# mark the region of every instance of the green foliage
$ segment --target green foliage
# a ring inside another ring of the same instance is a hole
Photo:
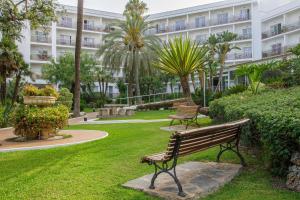
[[[0,128],[4,128],[12,125],[11,122],[12,124],[13,111],[13,107],[10,105],[8,104],[4,106],[0,106]]]
[[[63,105],[54,106],[50,107],[40,107],[23,105],[19,105],[16,109],[14,113],[14,122],[15,134],[21,136],[25,137],[29,139],[34,139],[38,137],[43,129],[50,129],[55,133],[57,129],[62,129],[66,125],[69,116],[69,112],[67,107]]]
[[[59,92],[59,96],[56,102],[57,104],[61,104],[66,106],[69,110],[70,112],[72,108],[73,98],[73,94],[66,88],[61,88]]]
[[[237,94],[245,91],[249,88],[248,87],[244,85],[237,85],[233,86],[227,89],[223,92],[222,96],[228,96],[233,94]]]
[[[48,85],[43,88],[40,89],[35,86],[28,84],[23,89],[23,95],[26,96],[51,96],[57,98],[58,98],[59,94],[58,93],[52,86]]]
[[[120,95],[126,95],[127,91],[127,89],[126,85],[122,79],[118,79],[117,84],[117,85]]]
[[[244,137],[253,144],[262,145],[264,150],[264,154],[271,166],[272,173],[278,175],[284,175],[287,171],[289,164],[289,160],[292,153],[298,150],[300,143],[300,87],[294,87],[294,88],[278,90],[270,90],[258,95],[254,95],[248,92],[233,95],[213,101],[210,105],[210,116],[214,119],[221,121],[231,121],[247,117],[251,119],[251,131],[245,132]]]
[[[262,77],[264,72],[272,68],[272,67],[277,64],[273,62],[269,62],[271,63],[253,64],[248,65],[246,64],[239,66],[235,72],[236,76],[245,76],[248,78],[250,86],[250,88],[253,94],[257,94],[260,86]]]

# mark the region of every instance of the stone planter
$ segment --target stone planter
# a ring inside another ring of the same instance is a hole
[[[23,97],[24,99],[24,104],[29,105],[37,105],[44,106],[53,105],[55,103],[56,99],[55,97],[49,96],[25,96]]]
[[[43,128],[41,131],[40,138],[41,140],[45,140],[51,137],[55,136],[55,131],[51,128]]]

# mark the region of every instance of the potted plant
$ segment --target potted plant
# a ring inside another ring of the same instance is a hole
[[[29,105],[33,105],[46,106],[53,105],[58,97],[59,96],[56,90],[51,86],[47,86],[41,89],[39,89],[36,87],[32,85],[26,85],[23,90],[23,94],[24,104]]]

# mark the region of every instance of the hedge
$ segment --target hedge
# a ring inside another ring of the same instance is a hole
[[[260,145],[262,148],[264,157],[270,166],[272,173],[276,175],[285,175],[289,166],[289,162],[292,152],[299,151],[300,141],[300,87],[294,87],[294,88],[275,90],[269,90],[257,95],[253,95],[248,92],[232,95],[218,99],[210,103],[209,109],[210,111],[210,116],[214,119],[222,122],[226,122],[246,117],[251,119],[250,129],[244,132],[243,136],[253,144]]]

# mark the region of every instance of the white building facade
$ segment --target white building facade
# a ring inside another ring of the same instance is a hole
[[[227,67],[224,73],[224,87],[230,87],[236,83],[234,76],[234,65],[248,61],[257,60],[275,55],[283,54],[287,49],[300,43],[300,0],[285,1],[281,0],[227,0],[219,2],[150,15],[149,19],[154,27],[151,32],[160,37],[163,42],[181,35],[189,37],[202,43],[205,43],[210,34],[218,34],[226,30],[238,34],[238,40],[231,42],[241,48],[229,53],[226,61]],[[41,70],[44,64],[48,62],[51,58],[56,59],[67,52],[74,52],[76,32],[76,7],[64,6],[66,13],[60,16],[57,23],[53,23],[48,28],[47,34],[40,30],[34,30],[24,29],[25,40],[20,44],[20,50],[23,54],[26,62],[30,63],[31,68],[35,76],[36,80],[33,84],[44,84],[47,82],[41,79]],[[123,16],[121,14],[88,9],[84,9],[84,22],[82,50],[91,54],[95,54],[97,50],[103,43],[103,36],[110,31],[109,24],[116,20],[122,20]],[[113,95],[118,92],[116,85],[112,83],[109,87],[109,93]],[[123,72],[114,74],[115,77],[123,77]],[[267,6],[271,4],[274,8],[270,10]]]

